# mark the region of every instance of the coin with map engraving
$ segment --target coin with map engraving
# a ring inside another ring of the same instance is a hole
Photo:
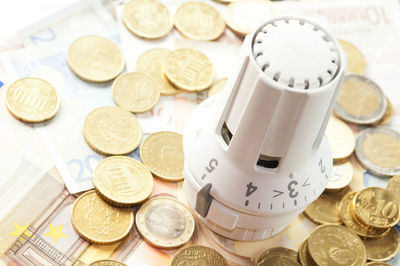
[[[141,127],[135,116],[129,112],[119,107],[108,106],[104,107],[99,107],[88,114],[84,122],[83,131],[83,136],[87,143],[94,151],[107,155],[120,155],[129,153],[136,149],[140,142],[141,138]]]
[[[71,220],[74,228],[79,235],[90,243],[101,244],[110,244],[121,240],[128,235],[134,223],[134,215],[132,209],[128,208],[118,208],[110,205],[99,197],[99,196],[94,190],[84,193],[75,200],[72,210]]]

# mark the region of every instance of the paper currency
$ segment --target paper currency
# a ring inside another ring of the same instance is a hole
[[[350,1],[310,1],[302,2],[290,1],[274,2],[273,5],[276,12],[285,14],[298,15],[314,20],[323,25],[337,38],[347,40],[357,45],[361,50],[372,49],[380,50],[392,48],[397,48],[400,41],[399,26],[400,28],[399,5],[399,1],[395,0],[385,0],[381,1],[367,0],[354,0]]]
[[[124,33],[118,23],[122,43],[118,41],[119,35],[101,15],[95,15],[98,10],[108,11],[101,3],[99,8],[86,4],[89,15],[77,24],[73,18],[82,6],[59,18],[47,21],[41,31],[29,29],[23,41],[27,48],[22,51],[14,51],[0,57],[0,92],[4,92],[5,83],[19,77],[35,75],[46,79],[58,89],[63,100],[62,106],[53,126],[49,123],[34,128],[17,121],[0,105],[0,118],[2,122],[0,147],[8,151],[0,162],[2,170],[8,165],[10,175],[0,177],[0,227],[2,249],[6,254],[5,261],[28,265],[44,265],[67,264],[84,265],[102,258],[111,258],[123,261],[129,265],[167,265],[175,251],[155,249],[144,242],[136,231],[132,231],[125,241],[108,246],[89,245],[71,231],[69,211],[76,196],[64,189],[56,170],[49,171],[55,161],[60,174],[71,190],[77,192],[91,188],[91,172],[102,157],[90,150],[82,138],[81,129],[85,114],[97,106],[114,105],[111,97],[110,84],[99,86],[83,82],[70,73],[65,63],[65,53],[69,44],[77,34],[99,34],[121,44],[127,59],[127,70],[133,70],[138,56],[145,50],[162,47],[173,49],[188,47],[202,50],[216,65],[218,79],[229,75],[229,69],[240,46],[241,40],[228,30],[224,34],[218,42],[212,43],[195,42],[184,39],[174,30],[164,39],[153,42],[137,39],[128,32]],[[393,102],[395,115],[389,125],[400,130],[400,98],[396,88],[400,81],[398,59],[400,55],[398,33],[399,8],[397,0],[368,1],[328,1],[307,3],[287,2],[274,4],[299,15],[303,14],[311,19],[318,17],[336,36],[353,42],[363,50],[367,61],[366,75],[378,83]],[[219,238],[199,223],[191,243],[207,245],[216,249],[227,258],[232,265],[250,265],[266,248],[274,246],[285,246],[296,249],[304,238],[315,226],[301,215],[283,233],[264,242],[248,243]],[[187,118],[193,108],[207,96],[203,94],[180,94],[176,96],[163,97],[152,111],[137,116],[146,134],[162,130],[169,130],[182,132]],[[384,187],[387,182],[365,172],[352,155],[352,159],[355,175],[350,185],[355,190],[374,185]],[[179,184],[158,181],[153,194],[168,193],[184,201],[184,194]],[[165,0],[172,14],[181,2]],[[390,262],[393,266],[399,264],[398,257]],[[130,155],[138,160],[138,149]],[[250,258],[252,260],[231,254],[231,252]],[[223,14],[224,6],[216,5]],[[63,122],[57,121],[58,116],[62,117]],[[62,21],[70,21],[63,26]],[[32,180],[26,179],[27,173]],[[80,17],[85,17],[83,10]]]

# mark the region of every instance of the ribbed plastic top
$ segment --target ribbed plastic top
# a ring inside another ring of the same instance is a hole
[[[279,83],[292,88],[303,89],[311,89],[320,87],[328,83],[335,77],[340,66],[338,48],[333,39],[329,34],[318,26],[306,21],[299,19],[279,19],[265,25],[255,36],[253,43],[253,54],[256,61],[262,70],[272,79]]]

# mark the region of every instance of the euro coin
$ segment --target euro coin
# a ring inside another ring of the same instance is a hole
[[[122,108],[131,112],[136,113],[141,113],[146,112],[152,109],[157,103],[159,99],[160,95],[161,88],[163,87],[163,83],[155,79],[151,76],[145,73],[137,72],[132,72],[130,73],[125,73],[116,78],[113,83],[112,88],[113,97],[116,104]]]
[[[357,192],[350,192],[342,198],[340,205],[340,215],[342,220],[346,227],[350,229],[358,235],[364,238],[376,238],[381,237],[388,233],[390,229],[382,228],[377,228],[365,225],[360,222],[353,216],[352,203],[355,196]]]
[[[268,17],[276,13],[272,4],[265,0],[248,0],[244,1],[236,1],[228,5],[226,12],[226,22],[229,28],[236,34],[243,37],[247,35],[262,23],[265,22],[266,17]]]
[[[55,116],[59,109],[60,105],[60,100],[57,92],[53,86],[46,81],[39,78],[28,77],[19,79],[14,82],[7,88],[6,95],[6,106],[10,113],[16,118],[22,121],[34,123],[42,122],[50,119]]]
[[[195,221],[190,211],[185,205],[174,199],[166,197],[154,197],[143,204],[138,211],[136,215],[136,224],[139,232],[149,244],[159,248],[175,248],[183,245],[188,242],[193,234],[195,226]]]
[[[182,139],[182,135],[172,132],[163,131],[163,132],[154,133],[147,137],[143,142],[140,149],[140,157],[143,163],[149,167],[152,173],[158,177],[167,181],[178,181],[183,179],[184,157]]]
[[[99,260],[94,262],[88,265],[91,266],[125,266],[127,265],[119,261],[107,259],[103,259],[105,260]]]
[[[363,223],[370,226],[378,228],[388,228],[392,227],[398,223],[400,219],[399,206],[396,199],[392,194],[392,193],[384,189],[377,187],[367,187],[360,191],[356,194],[353,200],[353,205],[354,211],[359,220]]]
[[[334,108],[335,113],[341,118],[346,121],[358,124],[371,124],[375,123],[383,118],[385,114],[387,106],[386,98],[380,87],[374,82],[366,77],[355,74],[351,74],[345,76],[339,92],[336,104]]]
[[[308,249],[308,245],[307,243],[308,239],[305,239],[301,244],[299,248],[298,254],[299,260],[302,266],[316,266],[315,262],[314,262],[309,254]]]
[[[219,253],[215,250],[211,248],[204,246],[196,245],[185,247],[177,251],[170,261],[170,266],[193,265],[204,265],[223,266],[227,266],[229,265],[225,258]]]
[[[387,184],[386,189],[392,193],[395,197],[396,198],[399,205],[400,207],[400,175],[396,175],[392,177]]]
[[[356,138],[356,147],[355,152],[358,159],[362,165],[375,175],[387,177],[400,174],[400,135],[397,131],[384,127],[378,127],[374,128],[369,128],[360,132]]]
[[[165,64],[165,73],[168,79],[172,84],[181,89],[192,92],[204,90],[210,87],[215,77],[215,68],[211,61],[202,53],[196,50],[185,48],[173,51],[167,58]]]
[[[335,224],[339,225],[343,223],[340,217],[339,210],[340,202],[343,196],[347,194],[351,190],[347,187],[337,192],[332,192],[324,191],[316,200],[306,207],[304,213],[309,219],[318,224]]]
[[[97,152],[107,155],[120,155],[129,153],[136,149],[140,142],[141,138],[141,127],[135,116],[129,112],[119,107],[105,106],[107,107],[99,107],[88,114],[84,122],[83,131],[83,135],[85,140],[90,147]]]
[[[204,41],[209,41],[214,40],[220,37],[223,33],[225,29],[225,21],[219,12],[219,11],[210,5],[204,2],[188,2],[181,5],[176,11],[174,17],[174,24],[176,29],[184,36],[190,39]]]
[[[225,86],[227,81],[227,78],[222,78],[214,83],[211,87],[208,92],[208,97],[209,97],[218,93],[222,91],[224,91],[223,90]]]
[[[325,133],[327,137],[331,148],[332,156],[334,161],[340,161],[349,157],[353,152],[355,148],[355,138],[353,133],[349,126],[340,120],[332,116],[329,120],[327,126]]]
[[[349,161],[347,162],[333,165],[331,177],[329,178],[327,186],[326,185],[326,190],[330,191],[337,190],[341,189],[349,185],[353,177],[353,174],[354,170],[352,165]]]
[[[276,255],[280,256],[284,256],[289,257],[294,260],[296,261],[298,256],[298,253],[294,250],[288,248],[282,247],[273,247],[275,248],[271,248],[262,253],[258,260],[258,261],[262,261],[265,258],[269,256],[276,256]]]
[[[274,265],[281,261],[276,257],[280,257],[284,259],[284,261],[288,261],[288,265],[299,265],[297,261],[298,254],[294,250],[282,247],[277,247],[266,250],[263,254],[262,252],[262,254],[257,261],[257,266],[268,265]]]
[[[147,73],[157,80],[157,82],[164,84],[162,85],[160,93],[166,96],[179,94],[179,92],[167,79],[164,74],[164,67],[166,59],[171,52],[171,50],[163,48],[154,48],[156,49],[151,49],[147,51],[140,55],[136,62],[136,71],[141,72]]]
[[[129,157],[123,156],[111,156],[101,161],[96,167],[93,176],[93,182],[94,186],[102,198],[112,205],[119,207],[130,207],[147,199],[151,194],[153,190],[153,177],[149,169],[144,165],[138,161]]]
[[[100,198],[95,191],[88,191],[77,198],[73,204],[71,219],[73,227],[82,238],[91,243],[100,244],[109,244],[120,241],[128,235],[134,223],[134,215],[131,209],[113,207]]]
[[[147,39],[157,39],[166,36],[171,30],[173,26],[173,22],[172,17],[168,9],[164,5],[157,1],[153,0],[132,0],[125,5],[122,15],[122,20],[126,28],[131,32],[139,37]]]
[[[399,250],[400,244],[400,239],[396,228],[394,227],[390,229],[389,233],[384,236],[379,238],[369,239],[364,239],[362,240],[366,249],[367,255],[367,259],[370,261],[382,262],[390,260],[396,256]]]
[[[272,255],[274,256],[268,256],[261,261],[260,261],[255,265],[260,266],[267,266],[276,265],[295,266],[301,266],[297,261],[289,257],[276,255]]]
[[[72,72],[82,79],[91,82],[106,82],[111,80],[118,76],[122,71],[124,67],[124,58],[122,53],[117,45],[108,39],[99,36],[89,35],[76,39],[70,46],[67,53],[67,62]]]
[[[215,1],[225,4],[235,2],[240,1],[242,0],[215,0]]]
[[[366,250],[360,238],[349,229],[343,226],[335,225],[321,225],[314,230],[310,235],[307,242],[308,244],[308,249],[311,257],[317,265],[364,265],[366,261]]]
[[[365,71],[366,67],[366,61],[364,56],[360,50],[353,44],[347,41],[343,40],[337,40],[344,51],[347,57],[347,73],[353,73],[361,75],[363,75]]]
[[[378,126],[385,125],[389,123],[393,115],[393,107],[391,101],[386,96],[387,108],[386,106],[386,111],[383,117],[383,118],[376,122],[370,125],[374,126]]]

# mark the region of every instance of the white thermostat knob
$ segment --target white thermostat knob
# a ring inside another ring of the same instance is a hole
[[[306,19],[293,17],[278,17],[264,23],[245,39],[235,67],[228,80],[224,91],[208,99],[196,108],[188,121],[183,140],[185,159],[184,178],[184,189],[191,205],[204,223],[213,231],[228,238],[247,241],[264,239],[276,234],[286,227],[291,221],[322,193],[326,186],[332,170],[332,157],[327,139],[324,135],[346,67],[346,59],[337,41],[322,27]]]

